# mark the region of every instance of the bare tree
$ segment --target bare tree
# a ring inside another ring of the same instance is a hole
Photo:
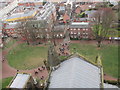
[[[21,32],[21,36],[25,39],[28,44],[31,43],[36,44],[39,39],[39,42],[42,42],[43,39],[45,43],[47,38],[47,33],[46,28],[47,30],[48,24],[47,25],[46,21],[42,20],[37,21],[35,20],[28,20],[30,21],[25,21],[18,24],[19,27],[18,28],[19,32],[18,30],[18,33]]]
[[[30,44],[27,30],[26,25],[26,21],[22,22],[24,21],[22,21],[18,23],[16,27],[17,32],[18,36],[22,38],[26,41],[28,45]]]
[[[49,67],[53,67],[58,65],[60,62],[60,58],[59,60],[58,55],[55,49],[54,45],[50,45],[48,49],[48,57],[47,62]]]
[[[109,31],[109,29],[110,29],[114,19],[114,15],[115,17],[114,13],[111,8],[101,8],[103,9],[99,9],[94,15],[95,21],[94,19],[94,24],[93,28],[94,34],[98,43],[98,47],[102,46],[101,45],[102,40],[104,40]]]
[[[39,29],[35,27],[34,22],[30,21],[31,22],[27,22],[25,27],[27,28],[29,35],[30,41],[34,44],[36,44],[37,39],[37,35],[36,31]]]
[[[52,12],[52,18],[51,23],[52,27],[51,28],[51,33],[52,31],[51,35],[54,46],[56,46],[56,42],[55,31],[55,26],[56,22],[55,17]]]

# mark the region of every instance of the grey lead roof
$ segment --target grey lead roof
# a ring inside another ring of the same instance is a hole
[[[101,79],[100,78],[100,68],[97,68],[99,67],[93,65],[86,61],[80,58],[76,57],[75,57],[73,58],[72,58],[63,62],[57,70],[53,71],[52,72],[50,77],[50,81],[49,88],[100,88]]]
[[[69,25],[69,28],[90,28],[90,25]]]
[[[10,88],[25,88],[25,86],[28,81],[30,77],[30,75],[28,74],[17,74],[15,78],[12,83],[11,82]]]

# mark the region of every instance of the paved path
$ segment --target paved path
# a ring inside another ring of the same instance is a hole
[[[63,41],[59,44],[56,46],[56,49],[59,54],[60,55],[65,56],[70,55],[69,47],[70,41],[71,40],[63,39]]]
[[[106,74],[104,76],[104,80],[116,81],[117,81],[117,78],[115,78]]]

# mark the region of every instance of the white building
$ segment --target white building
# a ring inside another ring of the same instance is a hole
[[[7,13],[8,13],[16,7],[18,6],[18,2],[23,1],[21,0],[14,0],[14,1],[2,9],[0,11],[0,19],[4,19],[2,18],[5,17]]]
[[[51,19],[52,15],[55,17],[56,20],[56,9],[54,4],[50,2],[48,2],[43,6],[42,10],[41,8],[37,17],[38,20],[47,20]]]

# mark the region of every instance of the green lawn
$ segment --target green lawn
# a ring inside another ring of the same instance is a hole
[[[6,88],[6,86],[8,86],[13,77],[7,77],[9,78],[2,79],[2,88]]]
[[[17,69],[21,69],[19,70],[23,69],[22,70],[35,68],[41,66],[39,65],[43,65],[43,60],[47,58],[47,48],[48,50],[47,46],[29,46],[25,44],[19,44],[19,45],[10,51],[7,56],[7,59],[10,65],[11,66]]]
[[[89,59],[87,60],[90,60],[95,61],[95,57],[99,54],[98,53],[101,55],[102,59],[103,66],[104,68],[104,72],[114,77],[117,77],[118,75],[118,46],[116,45],[102,45],[101,49],[98,49],[96,45],[86,44],[79,44],[81,43],[77,44],[73,43],[70,45],[70,48],[71,52],[75,52],[74,51],[73,47],[74,48],[78,49],[76,51],[87,58]]]

